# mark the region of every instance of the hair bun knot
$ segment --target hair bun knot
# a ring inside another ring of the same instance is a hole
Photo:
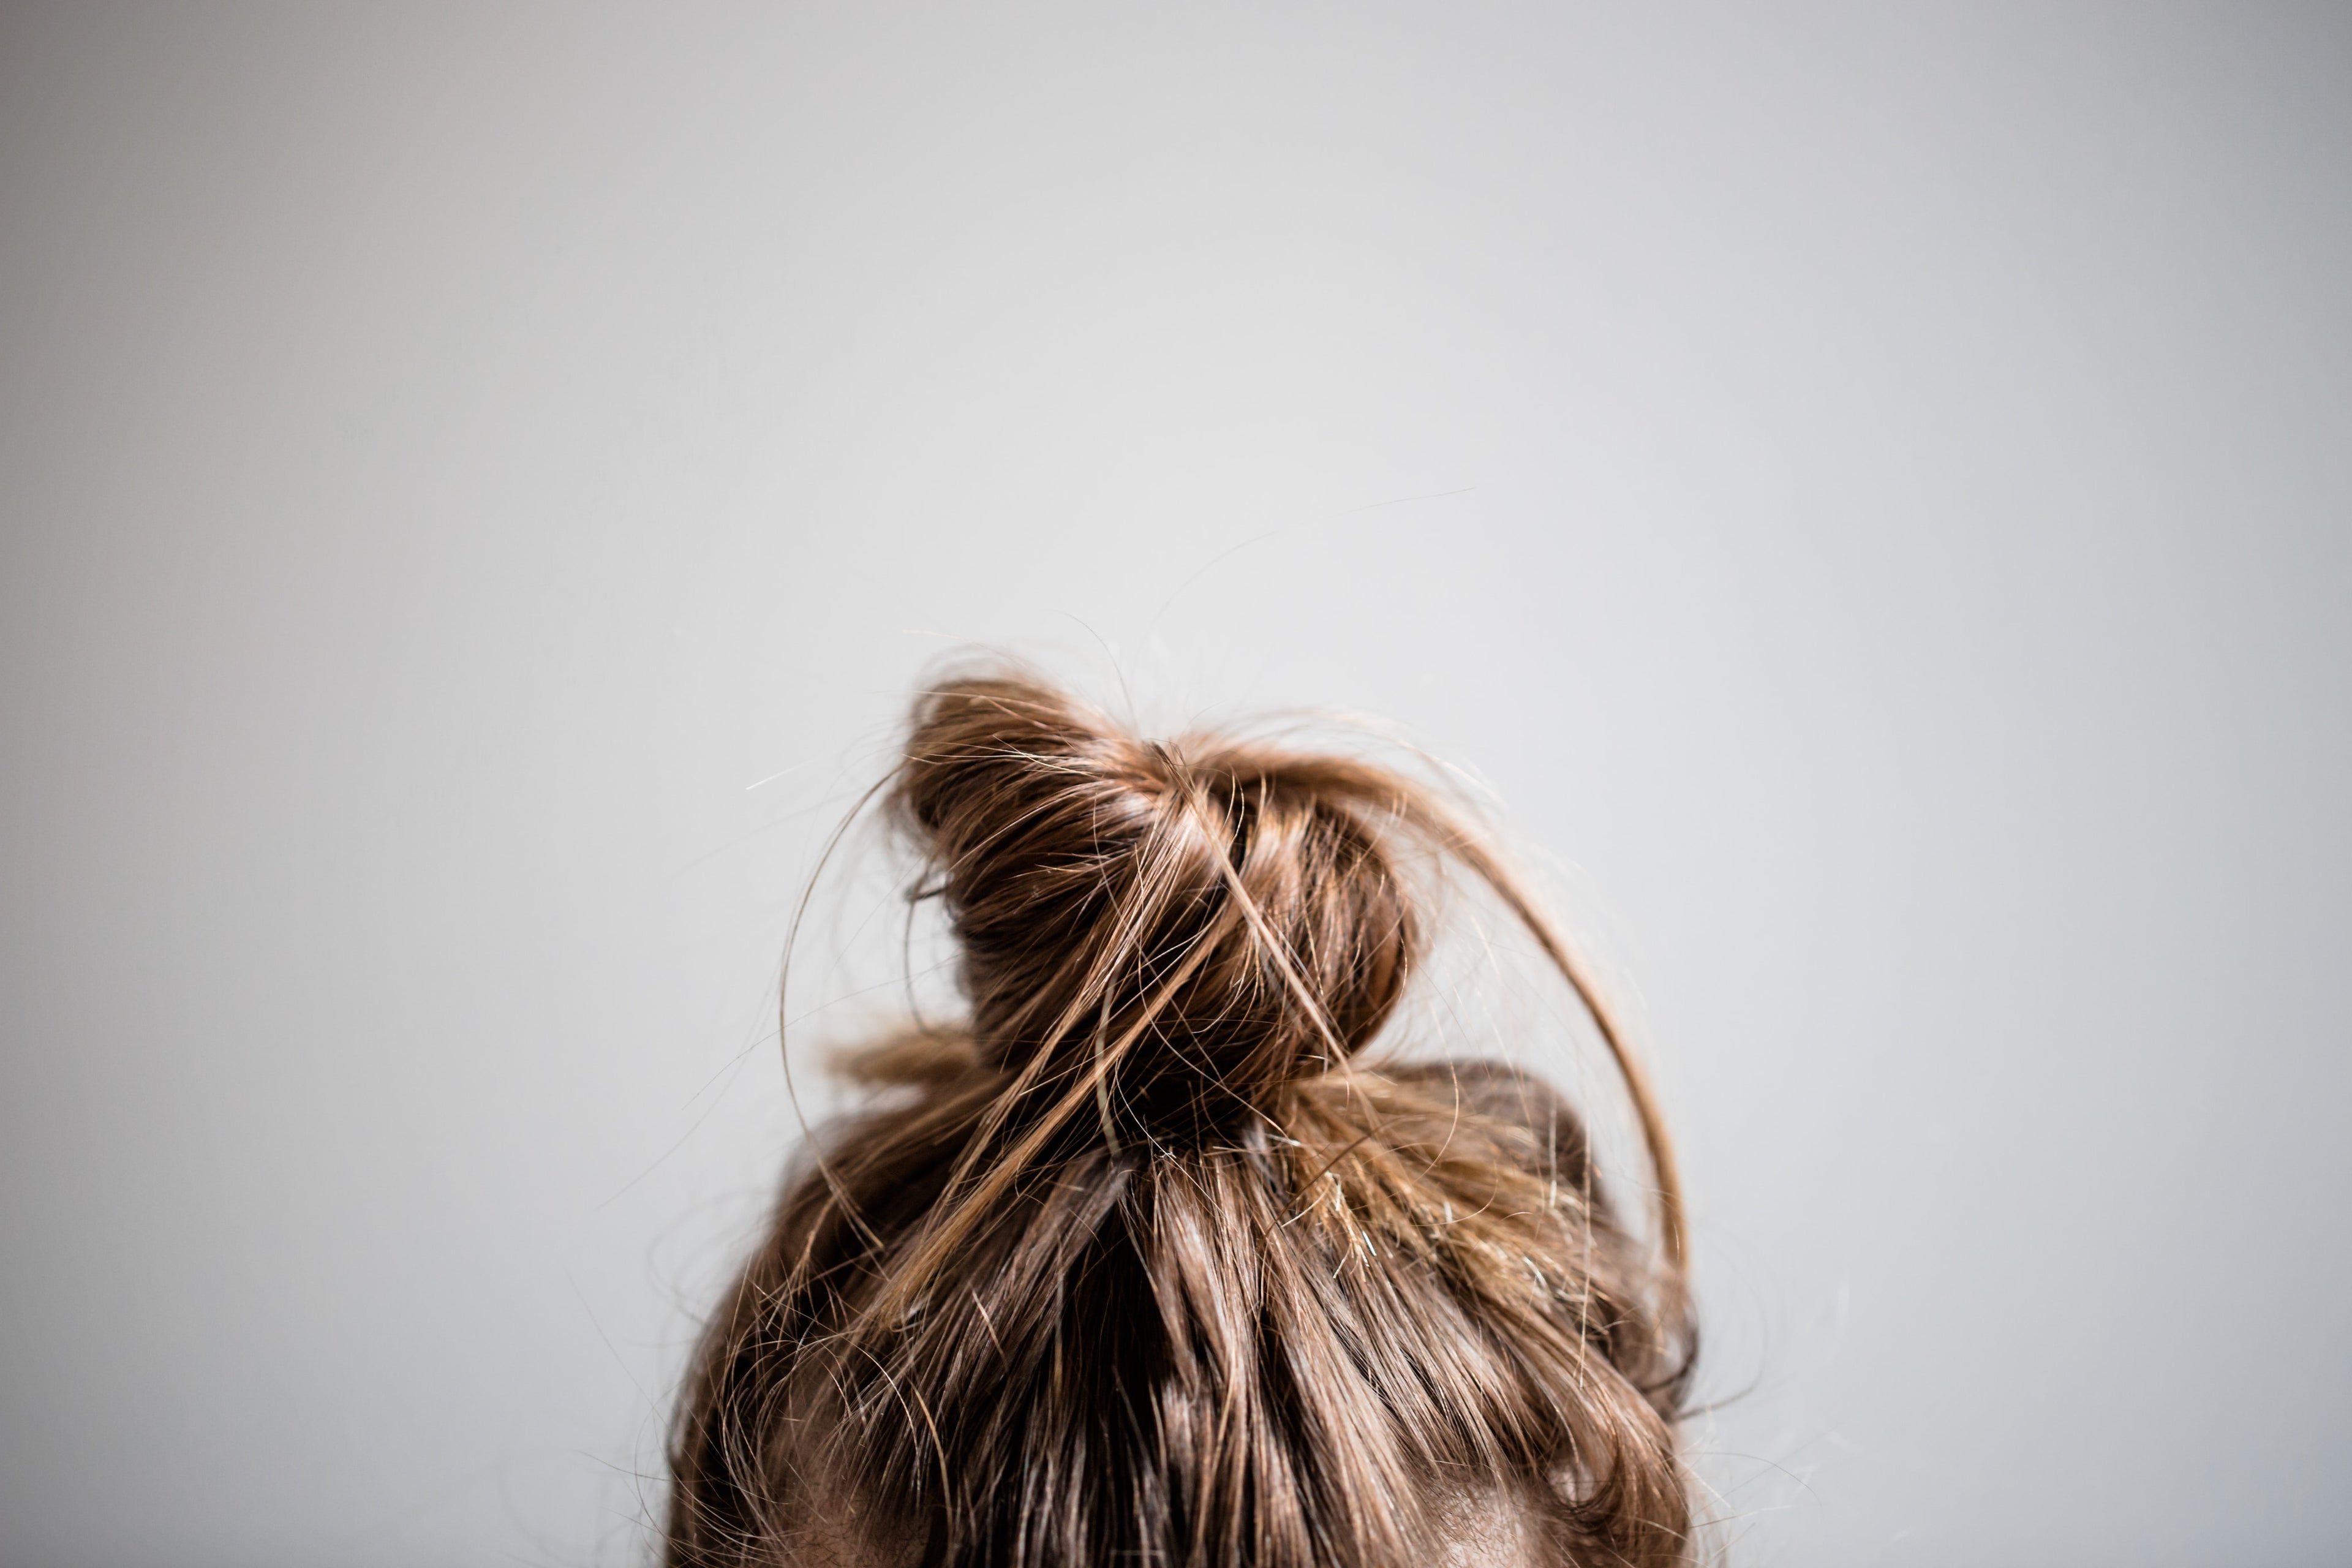
[[[1113,1121],[1156,1133],[1267,1104],[1283,1084],[1362,1047],[1392,1012],[1414,958],[1417,925],[1385,846],[1357,808],[1378,793],[1376,769],[1204,736],[1167,743],[1137,739],[1050,688],[1016,676],[957,679],[918,700],[894,804],[928,855],[960,943],[975,1040],[983,1061],[1064,1089],[1085,1078]]]

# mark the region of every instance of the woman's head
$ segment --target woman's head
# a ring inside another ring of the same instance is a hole
[[[1688,1495],[1670,1430],[1691,1364],[1678,1200],[1671,1159],[1646,1088],[1565,943],[1478,834],[1423,786],[1368,763],[1207,736],[1141,741],[1034,679],[999,674],[947,682],[919,698],[890,800],[961,943],[966,1022],[879,1043],[849,1065],[890,1093],[823,1140],[786,1190],[771,1231],[709,1330],[677,1428],[669,1554],[675,1563],[1094,1564],[1672,1563],[1690,1558]],[[1623,1227],[1601,1192],[1580,1122],[1557,1093],[1507,1067],[1454,1060],[1380,1069],[1365,1057],[1418,967],[1425,931],[1412,857],[1428,851],[1465,865],[1502,898],[1587,1002],[1624,1068],[1657,1175],[1659,1246]]]

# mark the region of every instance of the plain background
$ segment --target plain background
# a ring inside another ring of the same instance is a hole
[[[1166,720],[1293,703],[1381,712],[1489,783],[1636,1004],[1691,1163],[1719,1413],[1694,1431],[1738,1564],[2326,1563],[2352,1557],[2346,985],[2352,944],[2352,12],[2263,6],[1400,6],[10,7],[0,26],[0,325],[5,1065],[0,1558],[12,1564],[631,1563],[646,1558],[668,1388],[792,1135],[771,1014],[785,924],[821,836],[881,766],[911,683],[956,646],[1009,645]]]

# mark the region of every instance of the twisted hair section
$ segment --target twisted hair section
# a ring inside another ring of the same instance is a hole
[[[1426,785],[1367,762],[1213,734],[1147,742],[1033,678],[1001,671],[945,682],[919,698],[887,801],[960,943],[964,1022],[876,1042],[848,1066],[882,1093],[803,1156],[763,1240],[709,1328],[676,1427],[667,1561],[679,1568],[776,1563],[1057,1568],[1109,1563],[1282,1568],[1467,1562],[1663,1565],[1693,1562],[1689,1489],[1673,1435],[1693,1364],[1680,1191],[1670,1145],[1641,1066],[1569,942],[1477,826]],[[1366,1056],[1423,965],[1429,928],[1413,857],[1450,859],[1489,887],[1584,1002],[1622,1068],[1654,1175],[1654,1238],[1623,1222],[1602,1188],[1580,1121],[1557,1091],[1507,1065],[1465,1059],[1381,1068]]]

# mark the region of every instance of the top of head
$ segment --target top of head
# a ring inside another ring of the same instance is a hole
[[[983,1060],[1039,1083],[1085,1084],[1118,1120],[1155,1130],[1264,1104],[1288,1079],[1331,1068],[1369,1041],[1392,1011],[1412,964],[1418,934],[1411,899],[1370,817],[1412,816],[1412,785],[1368,763],[1207,738],[1164,744],[1133,737],[1051,688],[1017,675],[950,680],[919,699],[894,798],[898,816],[930,856],[962,952],[975,1040]]]

